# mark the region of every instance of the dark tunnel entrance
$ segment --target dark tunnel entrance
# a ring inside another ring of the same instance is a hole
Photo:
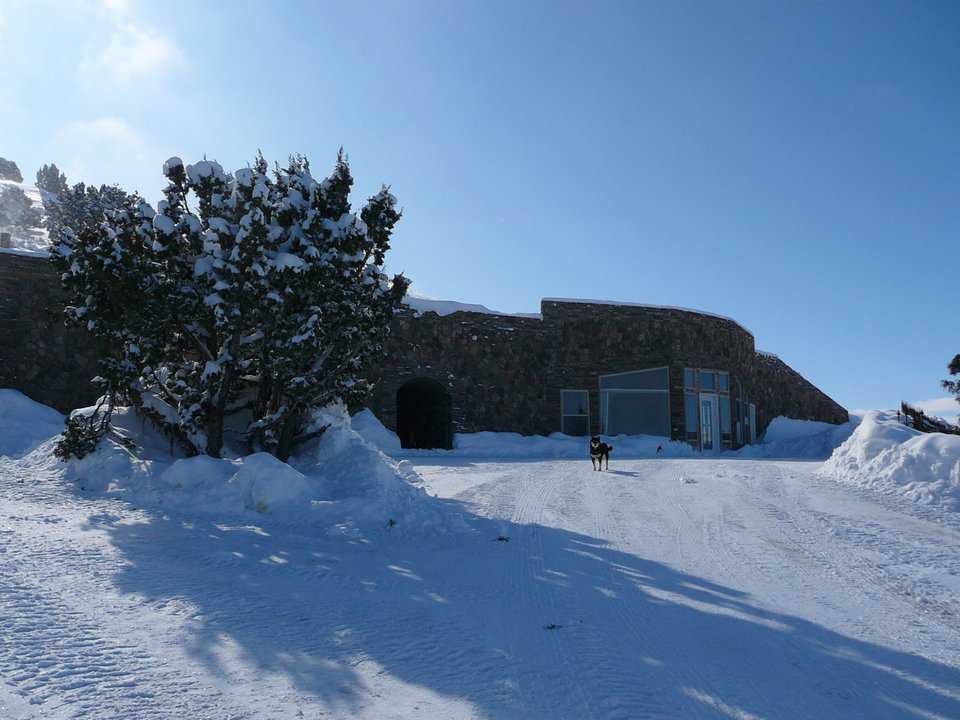
[[[397,431],[402,448],[435,448],[452,449],[451,401],[449,393],[439,382],[426,378],[417,378],[406,383],[397,390]]]

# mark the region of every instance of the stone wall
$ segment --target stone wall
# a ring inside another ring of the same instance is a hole
[[[35,400],[54,407],[63,412],[90,404],[97,396],[96,388],[89,382],[96,374],[96,352],[90,337],[83,330],[67,329],[64,325],[59,279],[45,258],[0,252],[0,387],[16,388]]]
[[[382,365],[372,375],[377,385],[368,403],[384,424],[395,430],[397,390],[410,379],[424,377],[438,380],[451,395],[453,429],[458,432],[474,432],[482,430],[512,431],[530,434],[556,431],[560,411],[546,394],[545,371],[549,355],[543,323],[539,319],[460,312],[445,316],[430,312],[418,318],[408,311],[395,320]],[[543,421],[548,416],[553,417],[552,425]]]
[[[428,377],[443,383],[451,395],[454,431],[506,430],[528,434],[548,434],[560,430],[560,393],[561,389],[589,390],[591,432],[600,432],[598,378],[607,374],[660,367],[669,367],[671,434],[676,439],[685,439],[683,369],[689,367],[730,372],[732,398],[742,389],[743,396],[758,407],[758,437],[776,415],[838,423],[847,421],[847,411],[777,358],[756,352],[752,334],[733,320],[687,310],[611,304],[544,300],[541,305],[542,319],[458,312],[442,317],[430,311],[418,317],[409,312],[396,320],[383,364],[375,373],[377,386],[368,403],[386,426],[395,428],[397,390],[411,378]]]
[[[368,403],[385,425],[396,428],[396,393],[405,382],[421,376],[439,381],[450,393],[452,420],[455,432],[510,431],[526,434],[548,434],[560,430],[560,389],[589,390],[591,431],[599,432],[599,375],[666,366],[669,370],[672,437],[684,439],[684,366],[729,371],[732,380],[731,395],[742,386],[744,396],[758,406],[758,435],[775,415],[840,423],[849,419],[845,410],[778,358],[755,352],[753,336],[733,320],[681,309],[545,300],[541,305],[542,319],[463,312],[442,316],[429,312],[417,317],[411,310],[396,316],[382,362],[371,374],[376,385]],[[88,380],[96,374],[96,352],[87,333],[63,327],[59,281],[46,259],[0,252],[0,387],[15,387],[35,399],[64,411],[91,403],[97,392]]]
[[[558,408],[560,389],[585,389],[590,391],[590,420],[592,432],[600,433],[599,379],[602,375],[667,366],[669,370],[671,430],[673,438],[684,439],[684,404],[683,367],[695,367],[729,371],[732,375],[745,376],[755,354],[753,336],[733,320],[677,309],[595,303],[546,301],[540,306],[554,355],[548,375],[547,394]],[[558,424],[550,426],[550,432],[558,430]]]

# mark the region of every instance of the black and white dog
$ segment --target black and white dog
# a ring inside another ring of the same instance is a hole
[[[589,449],[592,465],[594,470],[603,470],[603,460],[606,459],[607,470],[609,468],[609,453],[613,450],[613,446],[602,442],[598,436],[593,436],[590,442]]]

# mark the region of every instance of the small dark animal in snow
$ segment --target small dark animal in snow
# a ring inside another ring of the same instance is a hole
[[[497,543],[498,542],[509,542],[509,539],[510,540],[508,536],[500,535],[496,538]]]
[[[661,455],[663,450],[662,445],[658,445],[657,450],[656,448],[656,453],[658,456]]]
[[[603,460],[606,459],[607,470],[609,467],[609,453],[613,450],[613,446],[601,441],[597,435],[591,438],[589,449],[592,465],[594,470],[603,470]]]
[[[560,629],[564,626],[558,624],[552,623],[549,624],[544,626],[544,629],[549,630],[555,630]]]
[[[388,520],[387,527],[389,529],[391,529],[397,524],[395,520],[391,518],[391,519]]]

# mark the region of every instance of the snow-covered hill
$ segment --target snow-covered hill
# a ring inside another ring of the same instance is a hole
[[[40,224],[32,224],[26,227],[17,225],[4,225],[0,219],[0,232],[7,232],[11,234],[11,251],[23,254],[45,254],[49,248],[49,238],[46,230]],[[41,193],[35,186],[24,183],[20,183],[9,180],[0,180],[0,202],[2,202],[5,192],[21,190],[31,204],[31,208],[35,208],[43,213],[43,202]]]

